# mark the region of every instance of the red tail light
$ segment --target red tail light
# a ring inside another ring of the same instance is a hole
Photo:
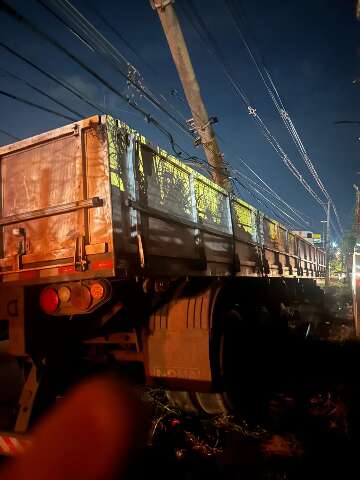
[[[59,298],[55,289],[48,287],[41,291],[40,296],[40,306],[45,313],[54,313],[57,309],[59,305]]]
[[[103,284],[96,282],[91,285],[90,291],[91,295],[94,300],[100,300],[103,298],[105,291]]]
[[[72,305],[82,311],[86,310],[90,307],[92,300],[89,288],[87,286],[83,285],[75,285],[71,290],[71,301]]]

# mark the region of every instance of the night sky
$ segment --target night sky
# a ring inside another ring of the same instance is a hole
[[[360,76],[360,24],[355,17],[355,2],[344,0],[237,0],[243,15],[245,31],[253,48],[264,60],[317,170],[336,205],[345,229],[351,226],[354,200],[353,183],[360,182],[360,141],[360,125],[335,125],[338,120],[360,120],[360,82],[352,82]],[[218,63],[209,52],[179,7],[178,11],[209,114],[220,118],[216,130],[224,141],[221,147],[232,166],[243,169],[236,157],[241,157],[290,204],[301,210],[313,220],[313,228],[319,231],[324,212],[289,172],[255,125],[241,102],[227,82]],[[158,95],[164,94],[187,119],[191,116],[183,98],[181,86],[157,15],[146,0],[105,0],[101,2],[76,0],[72,3],[95,25],[142,74],[144,83]],[[43,39],[3,13],[0,13],[0,39],[38,65],[83,91],[105,110],[121,119],[170,151],[168,139],[90,75]],[[238,35],[231,17],[222,0],[193,0],[208,28],[216,38],[225,60],[253,105],[278,139],[286,152],[316,191],[316,185],[312,181],[265,89]],[[7,0],[16,10],[59,41],[73,53],[94,68],[124,95],[135,93],[128,86],[125,79],[95,53],[91,51],[35,0]],[[0,128],[22,139],[70,122],[0,95]],[[0,47],[1,62],[0,66],[25,79],[86,117],[98,112]],[[0,70],[0,89],[69,115],[71,114]],[[172,133],[179,144],[188,152],[192,152],[191,140],[145,99],[135,96],[138,105],[161,121]],[[137,56],[108,28],[91,8],[93,4],[136,50]],[[11,143],[11,139],[0,132],[0,144]],[[254,203],[252,197],[244,190],[242,197]],[[169,95],[172,89],[179,91],[176,97]],[[177,0],[174,6],[184,4],[187,0]],[[197,148],[196,155],[204,157],[203,152]]]

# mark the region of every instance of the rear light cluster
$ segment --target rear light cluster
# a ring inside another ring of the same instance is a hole
[[[64,284],[48,286],[41,291],[40,296],[40,307],[45,313],[55,315],[63,315],[79,313],[85,313],[90,311],[103,302],[109,296],[110,287],[105,280],[97,281],[77,282],[71,282]]]

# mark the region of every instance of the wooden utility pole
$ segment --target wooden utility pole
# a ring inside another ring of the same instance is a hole
[[[157,11],[177,70],[183,87],[184,92],[193,116],[194,125],[204,149],[207,160],[212,167],[212,176],[215,182],[227,190],[231,192],[231,185],[226,167],[216,139],[211,120],[208,115],[203,101],[201,95],[200,88],[193,67],[185,40],[175,10],[173,6],[174,0],[150,0],[153,9]]]
[[[325,285],[328,286],[330,285],[330,257],[329,259],[330,251],[330,216],[331,202],[332,201],[328,200],[327,207],[327,212],[326,233],[326,250],[325,248],[326,256],[326,268]]]

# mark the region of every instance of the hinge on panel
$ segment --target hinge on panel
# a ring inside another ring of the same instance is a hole
[[[12,231],[12,235],[18,238],[19,240],[17,244],[16,264],[16,270],[20,270],[22,266],[21,257],[26,254],[28,249],[29,249],[29,243],[26,238],[26,232],[25,228],[19,227],[21,228],[13,228]]]

